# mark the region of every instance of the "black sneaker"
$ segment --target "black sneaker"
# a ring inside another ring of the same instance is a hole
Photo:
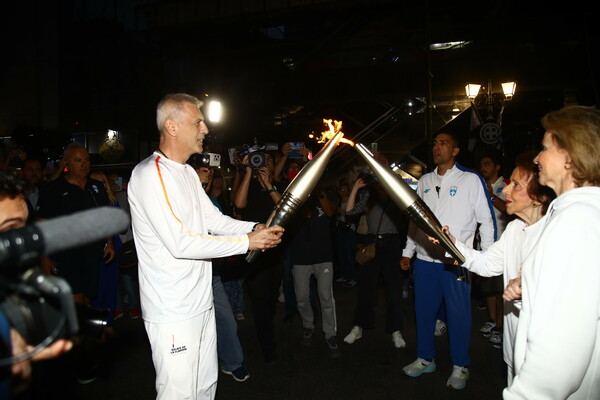
[[[241,366],[233,371],[220,370],[224,373],[228,375],[231,375],[235,381],[240,382],[246,381],[250,376],[249,372],[242,366]]]
[[[312,328],[304,328],[303,337],[301,341],[301,344],[305,346],[310,346],[311,342],[312,344],[312,339],[314,335],[314,329]]]
[[[327,354],[329,358],[335,358],[340,357],[341,353],[337,344],[335,335],[331,337],[326,339],[326,343],[328,347]]]

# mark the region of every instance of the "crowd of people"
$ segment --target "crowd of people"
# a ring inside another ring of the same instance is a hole
[[[124,316],[143,319],[156,375],[155,387],[158,399],[215,398],[219,371],[241,383],[250,378],[236,327],[249,311],[266,365],[275,365],[280,359],[273,319],[278,301],[285,302],[286,317],[298,322],[298,344],[315,346],[317,316],[321,318],[322,342],[327,357],[338,358],[344,350],[339,341],[334,287],[341,284],[355,293],[353,325],[342,341],[351,346],[376,326],[375,313],[380,286],[385,293],[385,332],[391,335],[390,351],[414,351],[416,360],[401,369],[409,378],[436,371],[435,337],[447,334],[452,367],[445,386],[458,390],[466,388],[472,366],[469,352],[472,331],[489,338],[490,345],[502,350],[508,375],[504,398],[600,398],[599,290],[600,274],[593,248],[600,238],[600,112],[593,107],[571,106],[548,113],[541,121],[546,132],[539,151],[527,148],[510,165],[495,152],[482,154],[474,170],[461,166],[459,138],[445,130],[435,135],[431,151],[435,169],[418,177],[417,193],[435,215],[466,260],[460,266],[435,239],[427,236],[392,200],[375,174],[367,168],[324,174],[286,227],[264,225],[291,181],[309,161],[308,149],[301,150],[301,158],[292,158],[289,142],[265,156],[261,165],[250,163],[247,154],[236,162],[232,179],[227,181],[219,168],[206,165],[196,156],[206,150],[207,128],[198,98],[183,93],[167,95],[157,106],[156,120],[160,138],[158,149],[126,174],[93,169],[87,148],[75,142],[67,146],[58,172],[44,173],[41,160],[24,157],[18,167],[1,171],[2,179],[23,181],[21,190],[1,193],[3,231],[78,211],[104,206],[119,207],[132,217],[129,230],[95,243],[40,258],[40,271],[63,278],[71,286],[74,302],[106,312],[106,326],[100,336],[82,335],[54,346],[53,359],[42,375],[56,380],[55,368],[67,369],[80,385],[95,380],[103,345],[115,337],[114,322]],[[408,282],[413,284],[417,342],[413,350],[403,339]],[[472,329],[472,303],[474,286],[488,309],[489,321]],[[372,244],[376,254],[360,265],[356,262],[356,251]],[[255,250],[261,254],[251,262],[244,255]],[[383,164],[389,163],[382,153],[373,155]],[[134,249],[134,264],[125,253]],[[7,205],[16,198],[19,208]]]

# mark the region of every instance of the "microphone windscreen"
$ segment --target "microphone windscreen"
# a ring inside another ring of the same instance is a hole
[[[60,217],[49,219],[35,224],[44,238],[45,248],[44,254],[51,254],[77,247],[108,238],[114,235],[125,231],[128,227],[130,222],[129,217],[126,212],[119,208],[115,207],[104,206],[83,211]]]

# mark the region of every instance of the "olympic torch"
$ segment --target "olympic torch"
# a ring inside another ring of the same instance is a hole
[[[337,132],[307,165],[305,165],[292,181],[283,193],[281,198],[275,206],[265,225],[269,227],[277,225],[282,227],[286,225],[293,215],[308,198],[321,177],[330,159],[343,136],[343,132]],[[254,262],[260,253],[257,249],[249,252],[246,258],[246,262]]]
[[[378,162],[368,149],[362,143],[356,143],[354,147],[367,163],[382,185],[390,197],[402,211],[404,211],[413,221],[420,228],[428,235],[437,239],[447,252],[461,265],[466,261],[465,257],[460,252],[447,234],[442,231],[442,226],[431,210],[409,185],[389,168]]]

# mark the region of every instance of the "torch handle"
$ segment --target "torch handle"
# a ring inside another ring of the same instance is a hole
[[[293,196],[290,192],[286,191],[273,210],[266,223],[265,222],[265,227],[278,226],[284,227],[294,214],[297,209],[301,206],[303,202]],[[246,261],[250,263],[254,262],[261,253],[259,250],[251,250],[246,257]]]

